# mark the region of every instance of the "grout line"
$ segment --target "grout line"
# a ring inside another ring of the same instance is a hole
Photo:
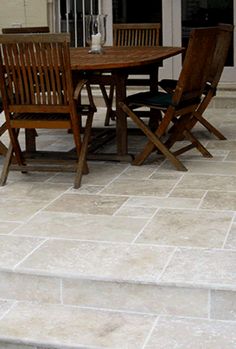
[[[159,317],[157,317],[154,322],[150,330],[148,335],[147,336],[141,349],[145,349],[145,348],[151,337],[154,331],[155,327],[156,327],[159,320]]]
[[[236,213],[236,211],[232,217],[231,222],[229,226],[228,230],[225,236],[225,238],[222,245],[222,249],[225,249],[225,246],[227,241],[232,227],[235,221]]]
[[[156,282],[160,281],[167,268],[178,248],[177,247],[175,248],[174,249],[167,260],[166,264],[165,265],[159,275],[156,279]]]
[[[208,293],[208,312],[207,310],[208,314],[208,320],[212,319],[211,318],[211,291],[209,288]]]
[[[41,243],[38,244],[40,245],[38,245],[29,253],[22,259],[13,267],[13,271],[16,271],[16,268],[21,264],[36,251],[47,241],[48,241],[48,239],[44,239]]]
[[[140,237],[144,230],[149,224],[152,220],[153,218],[160,209],[161,208],[157,208],[149,219],[147,219],[147,221],[136,236],[131,242],[131,244],[135,244],[138,238]]]
[[[15,300],[8,309],[4,312],[2,316],[0,316],[0,321],[4,319],[4,318],[14,307],[17,303],[17,301]]]

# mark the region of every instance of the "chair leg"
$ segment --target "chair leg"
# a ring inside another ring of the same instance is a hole
[[[166,158],[170,160],[172,164],[176,167],[177,170],[183,171],[187,171],[186,167],[182,164],[183,163],[172,154],[169,150],[160,140],[157,135],[152,132],[140,118],[135,115],[126,105],[121,103],[122,108],[144,133],[152,144],[163,154]],[[134,162],[133,160],[133,164],[136,164],[135,160]],[[143,162],[146,158],[146,156],[143,160]]]
[[[86,171],[86,173],[88,173],[88,169],[86,159],[90,137],[91,130],[92,126],[94,112],[90,112],[88,115],[86,122],[84,133],[81,150],[80,152],[75,178],[74,184],[74,188],[76,189],[80,187],[82,178],[82,174]]]
[[[6,183],[9,171],[10,166],[13,156],[13,147],[11,142],[10,142],[5,158],[2,171],[1,173],[0,182],[0,186],[4,186]]]
[[[112,109],[112,105],[114,96],[114,86],[112,83],[110,86],[109,96],[107,93],[105,86],[101,84],[100,87],[102,93],[106,106],[107,109],[106,114],[104,125],[107,126],[109,126],[110,122],[110,120],[114,120],[115,118],[115,113]]]
[[[227,138],[218,130],[211,124],[201,115],[197,112],[194,115],[195,118],[206,128],[209,132],[214,134],[218,139],[222,140],[226,140]]]
[[[0,141],[0,155],[4,155],[4,157],[7,153],[8,148]],[[6,122],[5,122],[1,125],[0,130],[0,136],[7,131]]]

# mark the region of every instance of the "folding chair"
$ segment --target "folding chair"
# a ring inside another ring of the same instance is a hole
[[[120,24],[113,24],[113,45],[119,47],[142,46],[159,46],[160,36],[160,23],[124,23]],[[106,89],[105,84],[101,84],[100,86],[107,109],[105,121],[105,126],[108,126],[110,119],[115,119],[115,112],[112,108],[113,101],[114,97],[114,84],[111,83],[110,88],[108,94]],[[137,77],[127,78],[127,86],[149,86],[151,82],[147,79],[140,77],[140,70]],[[133,70],[132,75],[134,75],[138,71]],[[143,75],[147,74],[144,69]]]
[[[39,26],[37,27],[16,27],[2,28],[2,33],[5,34],[13,34],[32,33],[49,33],[50,31],[49,27],[47,26]],[[7,151],[7,147],[0,141],[0,154],[5,155],[6,155]],[[7,131],[6,123],[3,123],[0,127],[0,136]],[[29,138],[32,139],[31,134],[35,132],[35,130],[28,130],[26,134],[26,140],[28,141]],[[0,112],[2,111],[0,107]],[[1,100],[0,103],[1,105]]]
[[[218,28],[219,28],[219,32],[215,51],[208,78],[203,94],[204,96],[196,110],[189,126],[190,129],[194,127],[197,122],[200,122],[209,132],[214,134],[218,138],[222,140],[227,138],[207,120],[203,116],[203,114],[216,94],[218,84],[222,74],[227,57],[232,38],[234,26],[229,24],[220,24]],[[177,81],[169,79],[164,79],[159,82],[159,86],[169,93],[173,93],[176,87]]]
[[[215,48],[218,32],[217,28],[201,28],[192,30],[182,69],[175,89],[173,94],[158,91],[154,92],[143,92],[132,95],[128,97],[125,103],[121,103],[122,109],[136,124],[148,138],[148,142],[145,146],[142,152],[135,156],[133,164],[140,165],[145,161],[152,151],[156,149],[164,155],[179,170],[187,171],[186,168],[176,156],[176,154],[170,151],[170,148],[166,142],[165,136],[169,127],[173,121],[177,118],[181,121],[182,126],[186,123],[199,104],[207,79]],[[143,106],[163,111],[163,117],[155,131],[151,130],[137,114],[138,109]],[[191,142],[191,147],[196,147],[204,156],[212,156],[194,136],[190,132],[184,133],[185,129],[183,126],[180,132]]]
[[[6,155],[1,177],[0,184],[5,185],[11,164],[12,157],[14,153],[17,164],[15,169],[25,172],[30,171],[65,171],[72,170],[76,172],[74,184],[75,189],[80,186],[82,174],[88,172],[86,156],[93,116],[96,109],[94,105],[89,84],[86,80],[78,81],[77,87],[73,88],[69,49],[70,39],[69,34],[2,34],[0,38],[1,53],[0,58],[0,86],[7,127],[11,141]],[[27,152],[23,152],[18,139],[19,129],[67,129],[72,128],[74,144],[76,151],[76,157],[71,168],[68,164],[68,154],[62,154],[58,152],[49,152],[43,155],[38,151],[33,152],[33,158],[29,158]],[[82,105],[78,104],[83,86],[87,86],[89,105]],[[80,128],[82,114],[86,116],[86,124],[83,139],[81,139]]]

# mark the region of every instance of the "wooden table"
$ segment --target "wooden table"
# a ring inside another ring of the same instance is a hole
[[[150,89],[153,90],[157,89],[158,73],[158,69],[164,59],[174,56],[183,52],[185,48],[177,47],[170,47],[160,46],[156,47],[105,47],[103,54],[88,54],[88,48],[70,48],[72,70],[81,73],[86,73],[92,84],[98,84],[102,82],[106,79],[108,84],[112,81],[115,83],[116,91],[116,133],[117,149],[116,160],[131,160],[128,155],[127,132],[127,123],[126,116],[119,106],[119,102],[125,100],[126,96],[126,81],[128,74],[137,74],[145,72],[149,75],[150,83]],[[100,74],[108,71],[110,74]]]

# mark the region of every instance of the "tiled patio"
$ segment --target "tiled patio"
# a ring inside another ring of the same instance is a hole
[[[227,136],[227,141],[219,141],[198,125],[195,131],[214,157],[206,159],[194,150],[181,156],[189,172],[178,172],[166,161],[154,154],[147,164],[137,168],[126,163],[115,163],[89,162],[90,174],[83,177],[82,186],[79,190],[72,189],[73,174],[32,173],[27,175],[12,171],[6,186],[0,189],[0,349],[34,349],[38,348],[73,349],[236,349],[236,109],[212,109],[207,110],[208,118]],[[69,148],[71,135],[61,131],[56,135],[49,132],[39,133],[38,142],[42,148],[51,147],[59,149]],[[141,146],[142,140],[140,136],[132,136],[129,141],[131,153]],[[103,123],[102,108],[96,119],[96,125]],[[112,145],[105,149],[111,151]]]

